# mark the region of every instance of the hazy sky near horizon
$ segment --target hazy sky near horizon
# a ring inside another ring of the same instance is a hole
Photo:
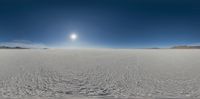
[[[196,0],[0,0],[0,42],[10,42],[18,40],[28,41],[54,47],[99,47],[122,48],[133,48],[156,47],[164,47],[176,45],[199,43],[200,41],[200,1]],[[78,37],[77,41],[70,41],[69,36],[71,33],[76,33]]]

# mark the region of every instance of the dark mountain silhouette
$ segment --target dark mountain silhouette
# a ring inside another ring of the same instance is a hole
[[[191,46],[187,45],[184,45],[180,46],[176,46],[170,48],[172,49],[200,49],[200,46]]]
[[[14,47],[4,46],[0,46],[0,49],[30,49],[28,48],[20,47],[18,46]]]

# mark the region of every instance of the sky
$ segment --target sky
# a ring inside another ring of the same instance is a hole
[[[0,0],[0,43],[15,43],[15,41],[22,43],[27,42],[31,42],[31,44],[36,44],[54,47],[87,47],[110,48],[139,48],[162,47],[167,47],[177,45],[196,44],[200,43],[200,1],[196,0]],[[74,42],[68,37],[73,33],[78,34],[78,38]]]

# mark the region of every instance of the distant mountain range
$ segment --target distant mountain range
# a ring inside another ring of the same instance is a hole
[[[7,46],[0,46],[0,49],[49,49],[47,48],[34,48],[22,47],[17,46],[13,47]]]
[[[18,47],[19,46],[14,47],[4,46],[0,46],[0,49],[30,49],[30,48]]]
[[[190,46],[186,45],[183,45],[179,46],[174,46],[169,49],[200,49],[200,46]],[[33,48],[28,48],[16,46],[14,47],[4,46],[0,46],[0,49],[31,49]],[[155,47],[156,48],[146,48],[149,49],[162,49],[164,48]],[[40,48],[43,49],[49,49],[47,48]],[[164,50],[165,49],[166,49],[165,47]]]
[[[200,46],[192,46],[184,45],[182,46],[176,46],[170,48],[172,49],[200,49]]]

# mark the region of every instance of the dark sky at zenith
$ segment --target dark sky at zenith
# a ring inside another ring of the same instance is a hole
[[[77,46],[78,47],[95,47],[118,48],[133,48],[156,47],[164,47],[176,45],[200,43],[200,1],[196,0],[0,0],[0,42],[11,42],[15,40],[30,41],[36,43],[44,44],[48,46],[61,47]],[[79,38],[74,42],[70,41],[68,37],[72,32],[76,32]]]

